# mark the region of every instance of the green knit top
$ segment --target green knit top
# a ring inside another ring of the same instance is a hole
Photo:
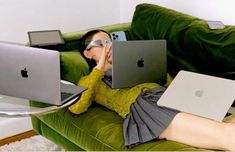
[[[90,74],[88,76],[82,77],[78,83],[78,85],[82,86],[87,87],[87,90],[83,92],[81,96],[76,103],[69,107],[70,111],[76,114],[79,114],[84,112],[88,109],[92,102],[93,101],[97,102],[97,103],[106,107],[111,110],[115,111],[116,112],[123,118],[125,118],[128,113],[130,112],[130,108],[131,104],[135,101],[138,95],[147,90],[157,87],[161,86],[155,83],[145,83],[137,85],[131,88],[113,89],[111,88],[102,81],[103,75],[104,77],[104,73],[103,71],[96,68],[94,68]],[[170,76],[168,74],[167,78],[167,82],[166,85],[168,85],[171,81],[172,80]]]

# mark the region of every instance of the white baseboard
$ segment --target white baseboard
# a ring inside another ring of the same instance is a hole
[[[5,138],[13,136],[27,131],[32,130],[31,118],[30,117],[20,118],[6,118],[0,117],[0,140]]]
[[[9,117],[1,117],[0,115],[0,140],[5,138],[13,136],[27,131],[32,130],[31,118],[29,117],[17,117],[13,118]],[[18,98],[1,95],[0,96],[0,107],[3,108],[11,108],[16,106],[17,104],[17,107],[20,107],[20,105],[24,106],[29,104],[28,100],[24,99],[20,99]]]

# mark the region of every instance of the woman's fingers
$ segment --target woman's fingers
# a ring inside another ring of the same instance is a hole
[[[108,44],[107,53],[107,61],[110,63],[112,63],[112,45],[110,44]]]
[[[98,63],[96,67],[103,70],[104,71],[108,70],[109,69],[110,69],[112,62],[112,57],[111,59],[112,53],[111,44],[105,44],[102,50],[102,52]]]

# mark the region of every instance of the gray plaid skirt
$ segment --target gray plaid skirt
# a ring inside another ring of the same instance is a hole
[[[123,132],[125,143],[125,145],[129,148],[133,147],[141,143],[143,143],[156,139],[158,139],[159,135],[166,129],[172,120],[179,111],[158,106],[157,103],[158,100],[161,96],[165,90],[166,89],[162,87],[160,88],[155,88],[147,91],[138,96],[135,102],[131,105],[131,109],[130,112],[124,120],[123,127]]]

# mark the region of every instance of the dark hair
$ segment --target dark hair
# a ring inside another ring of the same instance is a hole
[[[84,52],[88,44],[91,42],[94,35],[100,32],[103,32],[109,35],[110,39],[111,38],[109,33],[103,30],[99,29],[95,29],[95,30],[88,31],[88,32],[83,35],[83,36],[80,40],[79,47],[78,45],[81,54],[85,59],[87,62],[89,66],[90,70],[90,72],[93,68],[94,67],[96,66],[96,62],[92,59],[89,59],[84,56]]]

